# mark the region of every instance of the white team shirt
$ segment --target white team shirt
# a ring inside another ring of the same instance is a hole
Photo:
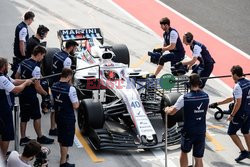
[[[174,107],[178,110],[179,110],[184,107],[184,95],[181,95],[177,100],[175,104],[174,103]]]
[[[68,57],[67,57],[64,62],[64,64],[63,62],[64,68],[69,68],[70,70],[72,62],[70,58]]]
[[[19,35],[19,40],[22,41],[26,42],[26,37],[28,33],[27,30],[28,32],[27,28],[24,27],[20,30]]]
[[[234,98],[238,99],[242,98],[242,90],[239,84],[238,83],[234,86],[233,93]]]
[[[176,44],[177,42],[178,37],[178,33],[174,30],[173,29],[170,33],[170,45],[172,43]]]
[[[71,86],[69,92],[69,94],[68,94],[72,103],[74,103],[78,102],[78,99],[75,87]]]
[[[9,94],[15,87],[14,83],[13,85],[14,81],[14,80],[10,78],[10,80],[8,80],[8,78],[4,76],[0,76],[0,89],[6,90],[5,91],[6,95],[10,95]]]
[[[32,72],[32,77],[36,78],[37,79],[41,78],[41,72],[40,67],[36,66]],[[19,65],[17,72],[20,74],[21,74],[21,68]]]
[[[31,167],[31,165],[27,164],[20,159],[20,156],[18,152],[16,151],[12,151],[7,160],[7,167]]]
[[[194,45],[193,54],[193,56],[199,58],[197,57],[201,57],[201,53],[202,49],[199,45]]]

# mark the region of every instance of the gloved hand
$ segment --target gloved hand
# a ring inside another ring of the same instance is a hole
[[[177,62],[174,66],[176,69],[181,68],[179,67],[183,66],[182,62]]]
[[[216,102],[211,104],[210,103],[209,108],[216,108],[218,105],[218,103]]]
[[[161,53],[162,52],[162,48],[156,48],[152,50],[154,51],[153,52]]]

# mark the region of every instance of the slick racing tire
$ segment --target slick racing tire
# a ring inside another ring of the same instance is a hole
[[[177,92],[173,92],[163,96],[161,102],[161,112],[162,118],[165,124],[165,110],[164,112],[165,107],[171,106],[174,105],[177,100],[181,95],[181,93]],[[183,122],[183,109],[182,109],[178,111],[177,112],[175,115],[168,115],[168,121],[167,119],[168,128],[170,128],[174,126],[177,122]]]
[[[51,71],[52,71],[53,59],[55,53],[60,51],[60,49],[58,48],[47,48],[47,53],[44,58],[41,65],[41,69],[43,76],[51,75],[52,74]]]
[[[122,44],[116,44],[112,46],[112,51],[113,51],[115,55],[112,60],[115,62],[120,63],[121,63],[125,64],[129,66],[130,62],[130,58],[129,51],[126,45]]]
[[[97,129],[103,128],[104,122],[105,121],[104,116],[103,108],[101,103],[99,102],[94,102],[93,99],[85,99],[81,101],[80,106],[78,110],[78,117],[77,115],[78,121],[78,125],[80,130],[83,135],[87,135],[90,128]]]

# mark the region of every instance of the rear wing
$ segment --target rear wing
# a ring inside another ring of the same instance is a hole
[[[104,41],[103,40],[102,34],[100,28],[84,28],[80,29],[69,29],[59,30],[57,33],[58,37],[61,42],[61,43],[70,40],[87,40],[93,38],[95,38],[100,41]]]

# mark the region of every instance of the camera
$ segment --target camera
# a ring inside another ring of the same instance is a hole
[[[50,153],[51,152],[49,148],[45,147],[41,147],[41,151],[34,157],[36,158],[34,162],[34,167],[43,167],[41,166],[46,167],[44,166],[49,167],[48,166],[47,161],[48,161],[47,157]],[[45,164],[47,165],[43,166]]]

